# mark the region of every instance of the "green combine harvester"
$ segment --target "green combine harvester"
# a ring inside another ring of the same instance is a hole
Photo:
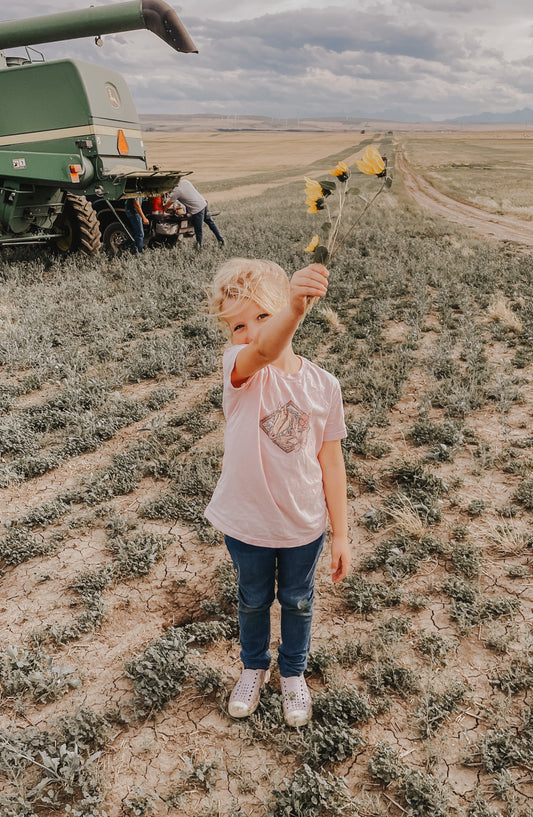
[[[161,0],[133,0],[123,3],[0,23],[0,234],[0,246],[45,242],[64,252],[80,250],[90,255],[96,253],[101,245],[99,223],[88,197],[116,200],[124,197],[153,196],[169,191],[179,180],[183,172],[148,170],[139,119],[130,93],[122,76],[114,71],[77,60],[65,59],[48,62],[31,45],[90,36],[100,45],[101,35],[144,28],[151,30],[177,51],[191,53],[197,49],[173,9]],[[6,56],[3,49],[25,47],[26,56]],[[30,56],[32,52],[40,58],[36,61]]]

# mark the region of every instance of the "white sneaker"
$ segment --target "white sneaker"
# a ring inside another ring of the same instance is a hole
[[[305,724],[310,720],[312,713],[312,703],[310,695],[305,679],[303,675],[286,677],[281,676],[281,688],[283,700],[283,710],[286,723],[290,726],[300,726]]]
[[[242,718],[251,715],[256,709],[259,703],[261,689],[263,685],[267,683],[270,678],[270,670],[264,670],[244,669],[231,694],[228,705],[228,711],[230,715],[235,718]]]

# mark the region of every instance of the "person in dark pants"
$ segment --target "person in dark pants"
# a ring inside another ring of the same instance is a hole
[[[163,209],[166,211],[179,202],[184,206],[188,217],[194,229],[198,248],[202,248],[203,238],[203,227],[204,221],[215,236],[220,247],[224,246],[225,242],[214,220],[209,211],[207,202],[188,179],[182,179],[179,183],[170,193]]]
[[[133,240],[128,242],[126,246],[133,248],[138,252],[142,252],[144,244],[144,225],[148,225],[149,222],[142,209],[140,200],[135,198],[128,198],[125,204],[125,214],[132,228]]]

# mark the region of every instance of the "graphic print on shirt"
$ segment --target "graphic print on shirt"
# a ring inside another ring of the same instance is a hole
[[[300,450],[305,446],[310,426],[310,416],[297,407],[293,402],[289,401],[261,420],[260,425],[270,439],[286,453]]]

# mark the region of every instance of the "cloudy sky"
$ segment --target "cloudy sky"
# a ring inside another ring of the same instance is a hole
[[[324,0],[198,0],[169,0],[200,50],[198,55],[177,54],[151,33],[143,31],[105,36],[101,50],[89,39],[41,47],[48,59],[72,56],[112,67],[124,75],[140,113],[198,113],[259,114],[278,117],[333,116],[379,116],[436,120],[488,111],[504,113],[533,106],[533,0],[335,0],[331,6]],[[0,18],[11,19],[100,5],[113,5],[112,0],[20,0],[9,4],[3,1]]]

